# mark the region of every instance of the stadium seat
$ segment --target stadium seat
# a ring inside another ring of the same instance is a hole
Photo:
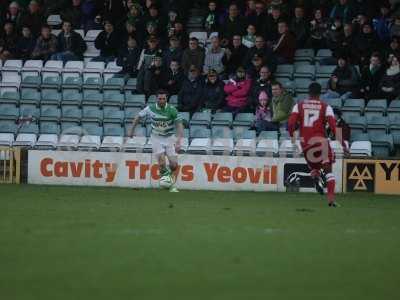
[[[249,127],[253,125],[254,124],[255,116],[254,114],[250,113],[240,113],[238,114],[237,114],[233,122],[233,126],[244,126]]]
[[[36,88],[41,86],[42,84],[42,80],[41,76],[33,74],[29,72],[26,72],[21,75],[22,80],[21,81],[20,87],[23,88]]]
[[[20,103],[23,104],[32,104],[37,106],[39,105],[41,96],[39,92],[35,89],[27,88],[23,88],[25,89],[21,89],[21,96]]]
[[[315,81],[321,85],[321,91],[322,93],[326,93],[329,87],[328,88],[329,80],[330,79],[324,78],[320,78]]]
[[[83,84],[82,79],[80,74],[76,73],[63,73],[62,76],[62,86],[61,86],[63,90],[66,89],[81,89]]]
[[[342,100],[340,98],[336,98],[334,99],[322,100],[325,102],[330,105],[333,109],[338,109],[342,110]]]
[[[78,124],[79,124],[80,121],[82,117],[82,112],[80,108],[79,110],[79,107],[71,105],[66,105],[68,106],[62,106],[62,119],[61,117],[62,122],[72,122]]]
[[[57,14],[51,14],[53,15],[49,15],[47,19],[47,23],[48,25],[53,27],[54,26],[60,26],[62,23],[61,15]]]
[[[77,147],[80,140],[80,135],[74,134],[62,134],[57,145],[57,148],[60,150],[75,150]]]
[[[123,92],[122,91],[124,87],[125,83],[125,82],[124,78],[118,77],[114,77],[108,78],[104,77],[104,81],[103,90],[115,90]]]
[[[183,121],[184,126],[187,128],[189,127],[190,115],[188,112],[179,112],[179,114],[181,118]]]
[[[62,97],[61,93],[56,89],[42,89],[41,92],[41,101],[40,99],[41,105],[60,105]]]
[[[87,48],[85,52],[84,53],[84,59],[89,61],[94,58],[100,56],[100,50],[98,50],[95,46],[95,44],[91,42],[87,42],[86,44]]]
[[[389,115],[390,131],[393,137],[394,143],[397,147],[398,146],[400,145],[400,115],[396,116],[395,115],[391,115],[390,117]]]
[[[14,134],[12,133],[2,133],[0,130],[0,147],[11,147],[14,142]]]
[[[70,73],[77,74],[81,75],[84,69],[84,62],[82,61],[67,61],[62,71],[62,73],[66,73],[68,74]]]
[[[235,145],[233,152],[234,155],[239,156],[255,156],[256,154],[256,147],[257,143],[256,138],[255,131],[246,130],[239,134],[235,133],[236,144]]]
[[[42,105],[40,109],[40,120],[43,121],[48,121],[59,122],[59,121],[61,117],[61,112],[59,108],[57,106],[53,105]]]
[[[40,112],[36,105],[30,104],[22,104],[20,107],[20,117],[24,118],[28,118],[38,119],[40,116]]]
[[[332,50],[328,49],[319,49],[317,52],[315,59],[317,62],[321,62],[321,60],[325,58],[329,58],[333,57],[333,55]]]
[[[82,105],[86,105],[101,106],[103,101],[103,94],[99,92],[101,91],[95,90],[83,90],[83,94]]]
[[[297,49],[295,53],[295,60],[296,62],[301,61],[305,61],[311,63],[313,62],[315,54],[313,49]]]
[[[118,66],[114,60],[113,62],[109,62],[103,72],[104,73],[110,75],[108,76],[112,76],[112,74],[118,74],[121,70],[122,72],[122,67]]]
[[[325,65],[320,65],[316,67],[316,77],[317,79],[324,78],[328,78],[328,80],[331,76],[336,67],[337,66]]]
[[[21,70],[22,73],[26,72],[35,73],[36,73],[37,77],[40,74],[43,67],[43,61],[41,60],[28,60],[26,61],[25,61],[24,65]]]
[[[18,73],[22,70],[23,66],[23,61],[18,59],[9,59],[5,61],[2,67],[2,71],[4,75],[4,72],[11,73]]]
[[[147,103],[148,105],[153,104],[155,104],[157,102],[157,98],[156,95],[150,95],[148,98]]]
[[[387,100],[385,99],[375,99],[377,100],[372,99],[370,100],[369,100],[367,105],[365,108],[365,115],[366,117],[379,116],[377,117],[382,116],[386,113],[387,107]]]
[[[365,100],[363,99],[349,99],[345,100],[343,105],[342,107],[343,117],[344,115],[353,116],[359,116],[363,114],[365,106]]]
[[[128,78],[128,79],[125,84],[124,87],[124,91],[136,91],[137,87],[137,79],[135,78]]]
[[[103,79],[99,73],[84,73],[83,76],[83,83],[82,85],[83,89],[90,89],[101,90],[103,86]]]
[[[315,66],[311,65],[300,65],[295,68],[294,77],[295,78],[304,78],[308,79],[313,80],[315,76]]]
[[[294,65],[288,64],[281,64],[283,65],[278,65],[277,68],[275,75],[277,78],[284,79],[292,80],[293,79],[294,69]]]
[[[390,154],[393,150],[394,145],[393,136],[389,134],[378,134],[374,132],[370,133],[369,132],[369,136],[372,144],[372,149],[373,155],[377,157],[386,158],[390,156]]]
[[[198,138],[210,138],[211,136],[211,130],[203,126],[191,126],[189,130],[191,139]]]
[[[386,117],[378,116],[373,116],[371,117],[367,117],[367,129],[369,134],[378,135],[385,135],[387,132],[388,125],[388,120]]]
[[[61,76],[57,73],[48,72],[42,73],[41,88],[43,89],[47,88],[52,89],[60,89],[62,82]]]
[[[94,42],[102,30],[88,30],[86,33],[85,37],[84,38],[85,42]]]
[[[285,139],[280,141],[279,150],[279,156],[282,157],[292,157],[296,155],[300,155],[302,153],[297,153],[297,151],[293,146],[291,140]],[[298,149],[302,149],[299,141],[297,140],[296,142]]]
[[[144,149],[147,142],[147,137],[145,136],[133,136],[135,137],[126,139],[124,144],[122,145],[121,150],[121,151],[126,152],[139,152],[139,153],[143,152]]]
[[[5,104],[0,104],[0,120],[11,120],[16,121],[18,118],[20,114],[20,112],[16,105],[15,104],[7,103]]]
[[[109,91],[104,91],[103,106],[114,106],[123,107],[125,99],[124,100],[124,95],[122,94],[118,91],[112,90],[107,90]]]
[[[114,107],[112,106],[110,107],[104,107],[103,112],[104,110],[103,122],[106,123],[115,123],[122,124],[125,118],[124,111],[118,109],[118,107]]]
[[[44,65],[42,69],[42,75],[45,73],[50,73],[61,74],[62,71],[64,66],[62,61],[48,60]]]
[[[105,136],[100,147],[100,150],[103,151],[120,151],[124,143],[124,137],[122,136]]]
[[[211,130],[211,135],[213,139],[232,139],[233,137],[233,133],[229,126],[213,126]]]
[[[61,133],[60,129],[60,125],[55,121],[43,121],[41,120],[39,124],[39,130],[40,134],[53,134],[58,135]]]
[[[344,157],[344,150],[342,145],[340,141],[336,140],[332,141],[330,141],[330,146],[335,155],[335,157],[340,159]]]
[[[203,155],[210,154],[211,150],[212,142],[210,138],[193,138],[187,150],[188,153],[193,154],[198,154]]]
[[[81,151],[94,151],[99,150],[101,143],[101,137],[97,135],[85,135],[81,137],[80,141],[77,145],[78,150]]]
[[[98,124],[101,124],[103,120],[103,111],[97,106],[83,106],[82,109],[82,122],[94,122]]]
[[[108,124],[104,124],[104,136],[124,136],[124,129],[120,124],[110,123],[106,123]]]
[[[279,146],[278,139],[259,138],[256,148],[256,152],[257,156],[267,156],[269,157],[278,156],[279,152]]]
[[[261,131],[258,138],[261,140],[278,140],[278,131]]]
[[[81,105],[83,96],[82,95],[79,91],[78,89],[67,89],[62,91],[62,100],[61,105]]]
[[[12,74],[2,72],[2,78],[0,84],[0,88],[13,88],[16,92],[20,88],[21,80],[21,76],[18,74]]]
[[[365,117],[356,115],[354,116],[350,115],[352,116],[347,116],[344,118],[346,122],[350,126],[351,130],[351,132],[356,133],[364,133],[367,127],[367,121]]]
[[[124,122],[127,123],[132,123],[133,119],[138,116],[139,113],[141,109],[137,107],[126,107],[124,110]]]
[[[13,147],[30,148],[34,147],[36,143],[37,139],[37,134],[31,133],[19,133],[13,143]]]
[[[290,80],[286,78],[277,78],[277,81],[280,82],[285,90],[290,93],[293,94],[295,91],[294,81]]]
[[[211,146],[211,150],[214,155],[231,155],[233,151],[234,147],[234,142],[232,137],[230,138],[213,138]]]
[[[1,89],[0,94],[0,103],[3,104],[11,104],[18,105],[20,100],[20,95],[18,91],[3,89]]]
[[[212,126],[232,126],[233,120],[233,118],[232,113],[228,113],[220,112],[219,113],[215,113],[213,116],[211,123]]]
[[[191,38],[197,38],[199,42],[203,47],[207,44],[208,38],[208,33],[205,31],[198,31],[196,32],[191,32],[189,36]]]
[[[145,107],[146,103],[145,95],[143,94],[134,94],[128,91],[126,92],[125,93],[125,107],[136,107],[141,108]]]
[[[350,151],[350,155],[353,157],[370,157],[372,154],[372,147],[371,142],[367,141],[355,141],[351,144]]]
[[[190,121],[190,125],[192,126],[197,125],[201,125],[209,127],[211,122],[211,113],[209,112],[197,112],[195,113],[194,113]]]
[[[169,98],[168,103],[176,107],[178,104],[178,96],[176,95],[171,95]]]
[[[391,115],[400,116],[400,100],[392,100],[390,103],[389,107],[387,109],[387,114],[390,118]]]
[[[17,126],[15,122],[16,121],[8,120],[0,120],[0,133],[10,133],[15,134],[17,131]]]
[[[304,78],[295,78],[294,81],[294,86],[296,94],[307,94],[308,92],[309,85],[310,85],[312,81],[310,79]]]

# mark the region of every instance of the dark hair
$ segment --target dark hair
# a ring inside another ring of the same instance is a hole
[[[164,89],[160,89],[157,91],[157,95],[167,95],[168,98],[168,91]]]
[[[279,86],[282,90],[283,86],[282,83],[278,81],[275,81],[271,83],[271,87],[274,86]]]
[[[308,90],[310,96],[312,96],[317,97],[315,96],[320,96],[322,88],[320,84],[316,82],[314,82],[310,84]]]

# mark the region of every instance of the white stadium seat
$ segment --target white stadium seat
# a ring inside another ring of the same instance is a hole
[[[71,134],[67,134],[65,135],[61,135],[59,142],[56,147],[62,150],[72,150],[76,149],[80,139],[80,136],[78,135]]]
[[[21,60],[6,60],[3,65],[2,70],[3,72],[7,71],[8,72],[15,72],[19,73],[23,66],[23,61]]]
[[[100,136],[92,135],[85,135],[84,137],[83,135],[77,146],[79,150],[84,151],[97,150],[100,148],[101,144],[101,138]]]
[[[254,139],[238,139],[234,148],[234,155],[239,156],[255,156],[256,150],[256,140]]]
[[[119,151],[121,148],[123,144],[124,140],[124,138],[120,136],[105,136],[103,139],[103,141],[100,147],[100,150],[107,151]]]
[[[351,156],[366,157],[370,157],[372,154],[372,146],[370,141],[356,141],[351,144],[350,153]]]
[[[102,30],[88,30],[84,38],[85,41],[88,42],[94,42]]]
[[[60,15],[59,14],[55,14],[53,15],[49,15],[47,19],[47,24],[50,26],[58,26],[62,24],[62,20]]]
[[[231,155],[234,148],[234,142],[232,138],[215,138],[214,140],[213,138],[211,149],[212,149],[212,153],[216,155]]]
[[[32,147],[35,145],[37,138],[36,134],[28,133],[21,133],[20,135],[19,133],[13,144],[13,146],[18,147]]]
[[[258,156],[277,156],[279,153],[279,144],[277,140],[263,139],[261,140],[259,140],[259,141],[256,148],[256,152]]]
[[[188,148],[187,152],[193,154],[207,154],[210,152],[211,148],[211,139],[207,138],[197,138],[193,139]]]
[[[41,60],[27,60],[24,64],[23,69],[22,67],[22,72],[35,72],[40,73],[43,67],[43,61]]]
[[[295,149],[292,144],[291,140],[283,140],[280,145],[279,150],[279,155],[283,157],[291,157],[295,155],[300,155],[302,154],[300,153],[296,153]],[[302,149],[299,141],[296,141],[297,146],[300,151],[301,152],[301,148]]]
[[[14,141],[14,134],[10,133],[0,133],[0,146],[4,146],[11,147]]]
[[[36,143],[35,148],[45,150],[45,149],[49,149],[53,150],[56,149],[58,142],[58,135],[54,134],[41,134],[39,137],[37,142]]]
[[[126,140],[123,146],[122,147],[122,151],[129,152],[142,152],[147,142],[147,137],[139,136],[134,136],[136,137],[126,139]]]
[[[0,83],[0,87],[3,88],[13,88],[17,90],[19,89],[21,81],[21,76],[16,73],[9,73],[3,72],[2,75],[2,80]]]

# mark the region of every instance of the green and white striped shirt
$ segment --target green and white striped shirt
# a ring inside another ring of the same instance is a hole
[[[149,105],[138,113],[140,118],[151,118],[152,133],[161,136],[172,136],[175,132],[175,126],[177,122],[182,122],[182,119],[179,114],[175,107],[167,103],[164,108],[159,107],[158,104],[153,104]]]

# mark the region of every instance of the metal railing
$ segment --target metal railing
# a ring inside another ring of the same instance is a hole
[[[18,148],[0,147],[0,183],[20,184],[21,179],[21,150]]]

